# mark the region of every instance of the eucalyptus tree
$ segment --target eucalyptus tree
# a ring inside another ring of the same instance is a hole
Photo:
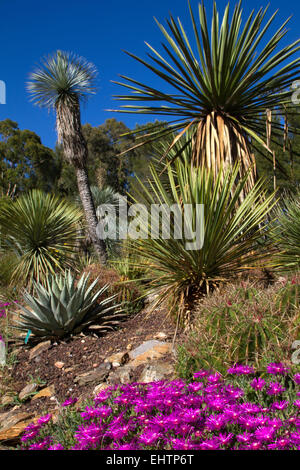
[[[86,219],[89,234],[101,262],[106,265],[107,258],[104,241],[98,239],[96,234],[97,218],[87,174],[86,163],[88,154],[87,145],[82,132],[80,109],[80,103],[86,100],[89,94],[96,93],[95,80],[97,73],[95,66],[83,58],[71,53],[59,51],[43,59],[41,65],[31,74],[27,87],[33,101],[39,106],[55,110],[58,140],[62,145],[64,156],[68,163],[74,167],[76,175],[78,188]]]

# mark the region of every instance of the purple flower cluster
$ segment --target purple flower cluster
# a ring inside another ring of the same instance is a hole
[[[13,303],[9,302],[5,302],[7,303],[0,303],[0,318],[5,318],[6,316],[6,312],[7,308],[11,305],[13,305]]]
[[[275,450],[300,449],[300,400],[294,399],[299,393],[296,388],[300,381],[300,375],[296,374],[291,380],[287,375],[288,369],[282,364],[269,364],[267,369],[268,375],[264,378],[250,376],[256,374],[254,369],[248,366],[236,365],[228,370],[229,379],[225,379],[219,374],[204,370],[195,373],[193,382],[187,383],[180,379],[169,382],[161,381],[147,384],[139,383],[109,387],[98,394],[84,409],[72,412],[76,417],[71,441],[59,440],[58,436],[70,434],[70,432],[60,434],[55,431],[55,426],[61,429],[62,424],[51,424],[51,416],[41,417],[37,423],[27,427],[26,433],[22,438],[22,448],[27,449],[60,450],[64,449],[81,450],[101,449],[108,450],[138,450],[149,449],[182,450]],[[70,407],[75,400],[66,401],[64,405]],[[239,385],[238,379],[243,382],[243,386]],[[64,412],[69,412],[65,407]]]

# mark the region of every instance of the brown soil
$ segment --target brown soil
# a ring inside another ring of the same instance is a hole
[[[84,336],[80,336],[58,343],[53,343],[50,349],[42,353],[30,362],[29,355],[30,345],[21,347],[17,357],[17,363],[11,372],[14,383],[14,390],[19,393],[27,384],[33,381],[40,381],[46,383],[41,388],[52,385],[55,387],[55,396],[61,404],[68,397],[78,397],[89,398],[96,384],[80,386],[74,383],[74,379],[77,375],[91,370],[97,367],[110,355],[117,352],[124,351],[130,343],[133,349],[146,340],[151,339],[159,332],[165,332],[172,340],[175,330],[175,326],[170,319],[166,318],[166,309],[158,309],[148,315],[145,310],[123,322],[117,330],[98,336],[91,334]],[[22,409],[31,412],[42,413],[56,407],[56,403],[48,398],[41,398],[34,401],[28,401],[22,405]],[[141,372],[138,367],[135,373],[137,377],[132,377],[135,382]],[[55,365],[58,361],[64,363],[63,368],[59,368]]]

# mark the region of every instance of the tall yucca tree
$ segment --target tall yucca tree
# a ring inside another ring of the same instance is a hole
[[[107,260],[105,245],[96,235],[97,217],[89,184],[86,166],[86,161],[88,153],[87,145],[82,133],[80,110],[80,102],[87,99],[88,94],[93,94],[96,90],[95,86],[96,68],[83,58],[68,52],[58,51],[51,56],[44,58],[40,67],[31,74],[27,87],[33,101],[39,106],[55,110],[58,139],[62,144],[64,155],[68,163],[74,167],[76,173],[78,188],[87,223],[89,234],[99,257],[104,265]]]
[[[148,68],[166,84],[166,91],[160,90],[129,77],[121,75],[125,82],[114,82],[130,90],[130,95],[115,95],[118,100],[134,102],[120,107],[120,112],[165,115],[173,118],[167,130],[156,130],[147,137],[152,140],[158,134],[177,131],[176,142],[189,130],[192,147],[192,163],[212,168],[215,179],[222,165],[225,171],[228,166],[232,166],[236,161],[240,162],[240,177],[252,166],[252,176],[247,184],[249,189],[253,184],[256,176],[254,150],[256,145],[268,148],[264,140],[266,132],[266,111],[274,109],[280,104],[288,106],[291,100],[291,93],[288,89],[294,80],[299,78],[299,57],[287,62],[299,49],[299,40],[280,49],[276,48],[288,31],[285,27],[289,20],[285,21],[268,42],[266,37],[275,18],[277,11],[264,23],[267,9],[260,9],[257,14],[253,11],[242,26],[242,10],[240,1],[235,7],[231,18],[228,4],[225,9],[222,22],[214,2],[210,34],[205,9],[202,2],[198,7],[198,20],[188,2],[194,36],[192,45],[179,18],[177,24],[171,15],[168,22],[169,32],[156,20],[159,28],[164,36],[166,43],[162,45],[165,54],[159,52],[146,43],[150,50],[148,62],[128,52],[127,54]],[[273,138],[282,131],[280,122],[274,129]]]

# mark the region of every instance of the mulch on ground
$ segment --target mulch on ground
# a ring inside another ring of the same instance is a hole
[[[166,315],[166,309],[157,309],[148,315],[147,308],[126,321],[122,322],[118,329],[99,336],[94,333],[76,337],[57,343],[53,343],[50,349],[41,353],[38,357],[29,362],[29,346],[23,346],[18,353],[17,363],[11,372],[14,382],[14,390],[19,393],[29,382],[37,381],[46,383],[42,387],[54,385],[55,389],[55,396],[61,404],[68,397],[81,397],[86,398],[92,395],[95,384],[87,384],[83,386],[74,383],[75,376],[98,367],[110,355],[117,352],[124,351],[130,343],[133,349],[145,341],[151,339],[159,332],[165,332],[172,340],[176,326]],[[55,407],[57,404],[47,398],[41,398],[34,401],[28,401],[22,405],[22,409],[39,413],[50,410],[51,406]],[[59,361],[65,364],[61,369],[54,365]],[[141,371],[136,369],[136,381]]]

